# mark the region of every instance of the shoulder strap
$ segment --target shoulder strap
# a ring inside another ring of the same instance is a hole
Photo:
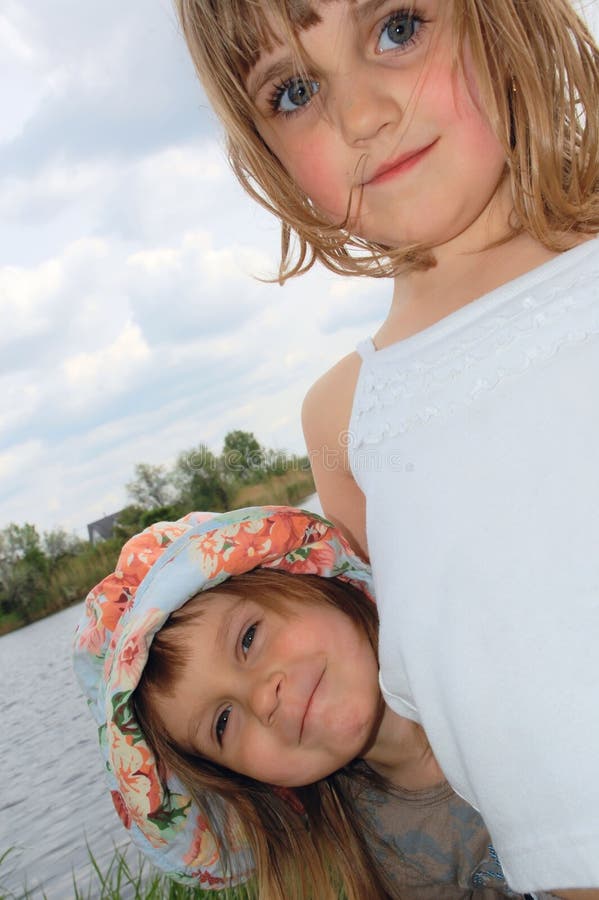
[[[372,338],[370,337],[359,342],[356,346],[356,350],[364,362],[373,356],[376,351]]]

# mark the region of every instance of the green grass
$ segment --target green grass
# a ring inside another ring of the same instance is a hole
[[[206,891],[199,888],[189,888],[172,881],[149,865],[140,852],[136,853],[131,864],[127,858],[128,850],[123,851],[116,849],[106,868],[101,868],[93,854],[88,848],[92,871],[78,880],[73,874],[72,900],[120,900],[124,897],[128,900],[251,900],[256,896],[244,887],[216,891]],[[18,893],[5,891],[1,883],[2,877],[0,872],[0,900],[45,900],[46,896],[43,888],[28,889],[25,885]],[[3,863],[14,848],[11,848],[0,855],[0,870]]]
[[[22,620],[17,613],[13,612],[9,613],[0,613],[0,636],[22,627],[23,623]],[[0,857],[0,861],[4,858]]]

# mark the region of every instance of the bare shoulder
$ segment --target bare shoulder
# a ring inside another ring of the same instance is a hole
[[[552,892],[556,897],[563,898],[566,900],[599,900],[599,888],[593,888],[589,889],[583,889],[563,890],[559,889]]]
[[[303,404],[302,419],[304,434],[318,493],[325,515],[339,527],[357,551],[363,556],[367,556],[365,525],[365,498],[352,475],[347,449],[349,442],[347,438],[354,393],[361,365],[360,356],[355,352],[345,357],[319,379],[310,389]]]
[[[347,429],[351,414],[354,393],[361,365],[359,353],[353,352],[343,358],[316,381],[309,390],[303,404],[302,415],[304,430],[308,440],[308,432],[314,432],[316,436],[326,432],[327,437]]]

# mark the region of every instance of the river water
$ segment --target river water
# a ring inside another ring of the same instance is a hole
[[[83,607],[78,605],[0,638],[0,853],[12,846],[14,850],[0,867],[0,893],[10,891],[19,896],[26,885],[34,897],[42,897],[41,884],[49,900],[65,900],[73,895],[72,879],[74,871],[81,887],[87,887],[90,868],[86,840],[102,864],[112,856],[114,844],[125,848],[129,839],[116,816],[104,781],[94,722],[88,712],[72,670],[70,651],[73,632]]]
[[[72,636],[83,606],[77,605],[13,633],[0,637],[0,855],[9,848],[15,848],[0,867],[0,896],[22,896],[26,887],[32,899],[65,900],[74,896],[73,873],[86,897],[92,880],[87,844],[91,847],[102,871],[106,871],[115,846],[125,849],[130,841],[115,813],[104,781],[94,722],[88,711],[72,670],[71,659]],[[301,504],[305,508],[320,512],[317,498],[313,496]],[[127,858],[133,863],[137,854],[130,853]]]

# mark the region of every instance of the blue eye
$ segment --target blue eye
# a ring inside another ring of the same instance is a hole
[[[219,716],[216,723],[215,729],[217,741],[222,747],[222,739],[226,729],[228,721],[231,711],[231,707],[227,707]]]
[[[378,48],[379,52],[396,49],[400,47],[408,45],[413,39],[420,28],[422,23],[418,16],[410,12],[397,12],[387,19],[384,24],[380,34]]]
[[[291,113],[306,105],[319,90],[320,86],[318,82],[295,76],[277,87],[271,101],[273,108],[276,112]]]
[[[249,627],[242,637],[241,644],[242,650],[244,654],[247,654],[254,639],[257,629],[257,624],[253,624],[253,625]]]

